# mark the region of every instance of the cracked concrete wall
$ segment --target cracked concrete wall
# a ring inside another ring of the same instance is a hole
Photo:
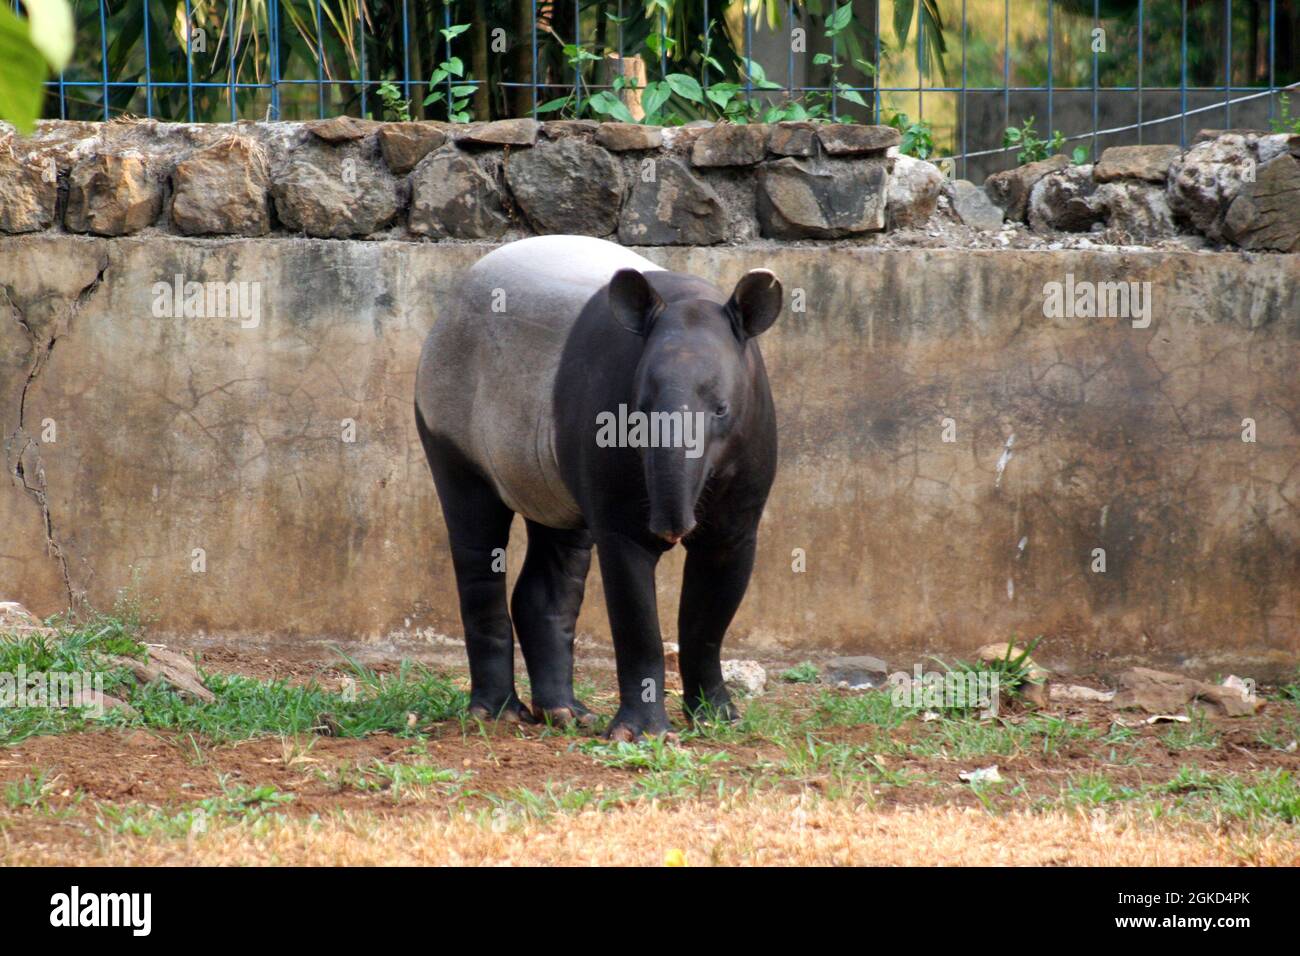
[[[754,584],[731,632],[733,652],[873,651],[901,664],[927,653],[958,655],[990,640],[1045,635],[1048,664],[1094,670],[1135,660],[1205,672],[1235,669],[1259,678],[1294,670],[1300,648],[1300,258],[1178,252],[895,250],[762,245],[638,250],[662,264],[731,284],[748,268],[771,267],[800,301],[762,340],[780,416],[781,470],[764,523]],[[122,239],[37,235],[0,240],[0,402],[7,481],[0,490],[0,593],[47,615],[78,599],[106,608],[123,585],[158,603],[162,631],[345,642],[460,633],[444,529],[412,420],[412,383],[421,340],[462,273],[489,245],[272,239],[188,240],[159,236]],[[1046,318],[1043,288],[1070,275],[1081,281],[1151,282],[1152,320]],[[154,283],[191,280],[255,282],[261,296],[258,325],[245,329],[238,318],[156,317]],[[673,639],[680,554],[669,555],[659,580],[665,639]],[[579,630],[604,641],[608,632],[596,570]],[[1245,418],[1255,421],[1256,442],[1241,440]],[[356,421],[356,441],[343,441],[344,419]],[[1093,571],[1096,548],[1105,549],[1105,572]],[[518,539],[509,558],[512,574],[523,557]],[[193,571],[194,549],[204,549],[205,571]]]

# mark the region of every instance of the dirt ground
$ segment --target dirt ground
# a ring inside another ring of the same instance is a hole
[[[775,679],[783,665],[769,661],[769,688],[741,725],[655,747],[614,747],[576,730],[449,720],[351,739],[321,733],[216,742],[188,733],[145,727],[117,727],[29,737],[0,750],[0,864],[130,863],[731,864],[1299,864],[1300,802],[1295,744],[1300,708],[1283,694],[1255,717],[1154,725],[1100,703],[1053,704],[1041,712],[1011,709],[996,720],[895,718],[886,710],[858,711],[855,692]],[[329,685],[343,681],[344,671],[318,661],[208,648],[203,670]],[[612,673],[585,673],[587,704],[607,715],[615,710]],[[1000,782],[970,784],[959,773],[996,764]],[[397,668],[392,661],[371,665],[381,672]]]

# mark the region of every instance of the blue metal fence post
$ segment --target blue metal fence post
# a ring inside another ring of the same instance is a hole
[[[146,104],[146,116],[151,119],[153,115],[153,98],[151,68],[150,34],[148,0],[141,0],[142,6],[143,36],[145,59],[145,82]]]
[[[1187,0],[1182,0],[1181,5],[1180,73],[1180,146],[1185,149],[1187,144],[1186,131],[1187,87]]]
[[[322,25],[321,0],[315,0],[314,5],[317,47],[317,66],[318,82],[317,86],[318,108],[318,118],[324,118],[325,114],[324,85],[324,59]]]
[[[1143,143],[1143,122],[1144,94],[1143,90],[1144,72],[1144,0],[1139,0],[1138,9],[1137,65],[1137,133],[1139,146]]]
[[[228,72],[227,80],[230,112],[230,122],[235,122],[237,118],[235,84],[236,42],[234,16],[234,3],[228,3],[227,8]]]
[[[193,30],[191,0],[185,0],[186,56],[186,71],[187,79],[186,88],[188,108],[188,118],[191,123],[195,122],[194,101],[193,65],[192,46]]]
[[[269,75],[271,87],[271,118],[278,120],[281,113],[279,84],[280,79],[279,44],[279,0],[269,0],[268,11]]]
[[[106,122],[110,117],[109,86],[107,48],[106,5],[106,0],[99,0],[99,15],[101,38],[102,94],[103,118]]]

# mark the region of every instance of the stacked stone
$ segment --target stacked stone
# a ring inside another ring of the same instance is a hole
[[[503,240],[531,234],[573,233],[605,237],[636,245],[705,245],[758,238],[829,239],[882,231],[888,224],[922,223],[933,211],[942,179],[932,165],[896,155],[899,133],[888,127],[797,123],[766,125],[699,124],[674,129],[581,120],[541,122],[525,119],[455,125],[433,122],[380,123],[344,117],[318,122],[202,125],[131,121],[104,124],[46,121],[27,139],[0,132],[0,232],[13,234],[53,229],[119,237],[151,229],[191,236],[260,235],[281,231],[325,238],[427,238],[439,240]]]
[[[0,131],[0,234],[53,230],[122,237],[148,229],[189,236],[255,236],[284,232],[324,238],[394,238],[502,241],[533,234],[572,233],[609,238],[630,245],[707,245],[756,239],[835,240],[928,225],[943,192],[956,220],[983,230],[1000,230],[1005,220],[1028,223],[1037,232],[1117,229],[1139,243],[1186,232],[1253,250],[1300,251],[1300,135],[1205,131],[1185,154],[1173,146],[1110,147],[1095,165],[1071,166],[1062,155],[994,174],[980,187],[962,180],[946,184],[936,165],[898,154],[899,133],[890,127],[800,122],[746,125],[699,123],[673,129],[575,119],[545,122],[522,119],[457,125],[434,122],[381,123],[344,117],[308,123],[169,124],[146,120],[99,123],[45,121],[29,139]]]

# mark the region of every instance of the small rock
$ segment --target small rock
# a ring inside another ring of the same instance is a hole
[[[338,144],[362,139],[376,124],[372,121],[364,121],[348,116],[339,116],[330,119],[312,121],[306,124],[306,129],[313,135],[325,142],[332,144]]]
[[[584,136],[589,137],[595,134],[601,125],[598,121],[589,119],[563,119],[542,121],[540,130],[540,134],[547,139],[556,140],[570,136]]]
[[[1169,167],[1182,153],[1177,145],[1142,145],[1112,147],[1105,149],[1092,172],[1096,182],[1108,182],[1125,179],[1138,179],[1153,183],[1164,183],[1167,179]]]
[[[1024,649],[1018,646],[1013,646],[1005,641],[984,645],[976,652],[976,656],[979,661],[990,663],[999,663],[1007,660],[1009,655],[1013,661],[1024,653]],[[1021,665],[1030,679],[1040,680],[1050,677],[1050,671],[1040,666],[1031,657],[1026,657]]]
[[[1256,158],[1253,148],[1242,135],[1225,134],[1213,140],[1196,144],[1171,165],[1167,189],[1170,208],[1177,215],[1191,224],[1196,230],[1212,239],[1223,239],[1224,220],[1231,204],[1247,180],[1255,176]]]
[[[1115,707],[1122,709],[1141,709],[1150,714],[1166,714],[1183,708],[1195,695],[1197,682],[1184,676],[1162,672],[1147,668],[1135,667],[1125,671],[1118,676],[1118,690],[1113,702]]]
[[[990,175],[984,183],[984,189],[989,199],[1003,211],[1006,218],[1021,222],[1025,221],[1030,194],[1038,181],[1049,173],[1061,171],[1070,165],[1066,156],[1057,155],[1044,160]]]
[[[506,119],[483,123],[471,123],[457,134],[456,141],[463,144],[491,146],[534,146],[537,142],[540,125],[537,121],[529,119]]]
[[[898,146],[901,142],[901,133],[890,126],[831,123],[824,123],[816,125],[816,135],[823,149],[831,156],[857,156],[867,154],[883,154],[888,148]]]
[[[1113,701],[1115,697],[1115,691],[1101,691],[1082,685],[1059,685],[1053,684],[1050,688],[1050,699],[1055,700],[1106,703]]]
[[[22,605],[18,602],[2,601],[0,605],[0,639],[19,639],[31,636],[56,637],[58,633],[57,629],[46,626]]]
[[[403,175],[411,171],[425,156],[445,143],[447,137],[443,128],[431,122],[399,122],[385,124],[380,128],[378,136],[381,152],[389,168],[394,174]]]
[[[65,224],[70,231],[91,233],[108,236],[120,236],[136,232],[153,224],[161,212],[163,196],[161,185],[153,175],[143,155],[136,151],[126,151],[118,154],[96,154],[75,165],[70,175]]]
[[[411,173],[411,198],[408,224],[412,233],[435,238],[478,239],[499,239],[509,226],[498,184],[470,156],[449,145],[427,155]]]
[[[695,139],[691,149],[691,164],[698,167],[717,167],[751,165],[761,162],[766,156],[768,131],[766,126],[757,124],[739,125],[728,123],[720,123],[705,130]]]
[[[1035,231],[1061,231],[1080,232],[1087,231],[1094,223],[1105,220],[1105,210],[1096,199],[1097,185],[1093,178],[1091,166],[1070,167],[1044,176],[1032,187],[1028,208],[1028,222]]]
[[[635,178],[619,224],[619,242],[629,246],[710,246],[727,238],[727,212],[714,188],[693,174],[685,163],[673,156],[664,156],[655,161],[655,176],[651,183],[640,177]]]
[[[1300,134],[1292,134],[1280,133],[1260,137],[1256,145],[1257,163],[1262,166],[1279,156],[1288,154],[1295,158],[1300,159]]]
[[[1145,722],[1149,725],[1155,725],[1155,724],[1176,722],[1181,723],[1190,723],[1190,718],[1184,715],[1173,715],[1157,714],[1149,717]]]
[[[1103,183],[1098,187],[1095,199],[1098,206],[1104,210],[1109,226],[1125,233],[1134,241],[1150,241],[1175,234],[1177,230],[1164,188],[1138,180]]]
[[[510,159],[506,167],[506,180],[520,208],[539,234],[575,234],[601,237],[609,235],[618,227],[624,184],[620,167],[605,149],[574,138],[568,138],[552,143],[545,143]]]
[[[1114,700],[1114,706],[1123,709],[1141,709],[1150,714],[1163,715],[1174,713],[1189,706],[1197,706],[1214,714],[1227,717],[1250,716],[1263,707],[1264,702],[1256,696],[1243,694],[1238,687],[1214,685],[1183,676],[1144,668],[1136,667],[1119,674],[1119,689]]]
[[[225,234],[242,235],[262,235],[270,230],[270,214],[268,196],[270,180],[266,159],[261,145],[241,136],[232,136],[192,154],[177,164],[172,174],[173,192],[172,219],[178,230],[187,235]]]
[[[0,232],[14,234],[44,230],[50,227],[54,221],[58,189],[57,168],[51,158],[19,157],[12,152],[12,139],[0,141],[0,216]]]
[[[1240,247],[1251,250],[1269,250],[1281,252],[1300,252],[1300,162],[1288,153],[1278,156],[1257,168],[1255,181],[1244,183],[1228,209],[1224,222],[1223,234]]]
[[[595,141],[600,145],[612,151],[619,152],[658,149],[663,145],[663,127],[617,122],[600,123],[595,133]]]
[[[815,154],[816,142],[815,124],[803,121],[787,121],[774,124],[769,129],[768,151],[779,156],[804,157],[811,157]]]
[[[888,681],[888,668],[886,662],[880,658],[868,655],[837,657],[826,662],[821,671],[822,681],[831,685],[845,684],[851,689],[865,689],[883,687]]]
[[[355,147],[303,147],[293,152],[284,168],[276,171],[272,188],[278,218],[288,229],[323,238],[344,238],[372,233],[391,224],[399,209],[397,183],[387,166],[364,157]]]
[[[813,238],[838,238],[883,229],[885,225],[886,193],[889,181],[885,160],[840,161],[836,160],[801,160],[788,157],[762,164],[758,172],[758,216],[764,237],[788,239]]]
[[[887,196],[887,210],[891,228],[918,227],[927,222],[934,213],[945,180],[943,175],[934,164],[908,156],[901,155],[895,159],[893,169],[890,175]]]
[[[952,185],[952,207],[955,214],[966,225],[980,230],[994,232],[1001,229],[1004,218],[1002,210],[990,200],[983,189],[966,180],[956,180]]]
[[[623,211],[618,231],[620,243],[631,245],[709,245],[725,240],[727,230],[726,211],[720,198],[712,186],[695,176],[682,160],[667,155],[656,160],[654,180],[649,182],[637,176]]]
[[[746,697],[760,697],[765,691],[767,678],[765,669],[753,660],[723,660],[721,664],[723,678],[728,690]]]
[[[680,650],[678,644],[671,642],[664,642],[665,677],[665,690],[682,692],[683,686],[680,671]]]
[[[997,783],[1003,782],[996,764],[971,771],[960,772],[958,776],[961,781],[972,784]]]

